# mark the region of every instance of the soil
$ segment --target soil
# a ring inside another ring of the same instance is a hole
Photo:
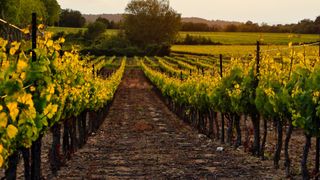
[[[97,133],[90,137],[86,145],[75,153],[70,161],[58,172],[58,176],[52,179],[62,179],[66,180],[81,179],[93,179],[97,180],[108,179],[282,179],[284,175],[282,170],[274,170],[271,161],[262,161],[259,159],[251,156],[239,149],[236,150],[225,145],[223,146],[216,142],[199,133],[188,125],[182,122],[175,114],[170,111],[157,94],[152,86],[140,70],[127,70],[116,94],[114,101],[104,122]],[[222,146],[224,151],[217,151],[217,148]]]

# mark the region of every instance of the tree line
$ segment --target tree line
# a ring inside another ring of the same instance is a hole
[[[1,18],[6,20],[12,24],[18,25],[22,27],[24,27],[30,24],[31,22],[31,15],[33,12],[37,13],[40,18],[41,16],[43,20],[46,24],[50,25],[54,25],[57,21],[58,23],[60,16],[60,6],[57,1],[58,0],[1,0],[0,3],[0,16]]]
[[[319,34],[320,32],[320,16],[319,16],[314,20],[306,19],[302,20],[295,24],[289,24],[281,25],[283,24],[273,25],[269,25],[263,22],[260,26],[258,23],[253,23],[252,21],[248,21],[244,23],[238,25],[234,24],[226,25],[228,26],[223,27],[216,25],[211,26],[205,23],[183,22],[181,26],[181,31],[189,31],[212,32],[258,32],[281,33],[286,33],[309,34]]]
[[[33,12],[37,13],[38,17],[41,17],[43,23],[49,26],[75,27],[83,27],[87,25],[86,20],[83,16],[80,11],[69,9],[62,9],[57,1],[58,0],[0,0],[0,18],[4,19],[10,23],[17,25],[21,27],[25,27],[31,23],[31,15]],[[103,18],[98,18],[97,22],[98,21],[103,23],[109,29],[114,29],[119,28],[119,23],[114,22]]]

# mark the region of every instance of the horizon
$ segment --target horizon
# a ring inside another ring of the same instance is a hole
[[[259,24],[266,23],[270,25],[283,24],[288,24],[297,23],[304,19],[308,19],[315,20],[316,17],[320,15],[320,0],[308,0],[308,2],[296,0],[284,0],[280,1],[272,0],[267,1],[247,0],[238,1],[234,0],[226,0],[222,2],[215,0],[199,0],[186,3],[181,0],[171,0],[169,5],[184,17],[195,17],[210,20],[234,21],[239,22],[244,22],[251,21]],[[94,15],[105,14],[123,14],[125,11],[125,7],[130,0],[91,0],[89,4],[86,0],[58,0],[61,8],[66,9],[66,8],[80,11],[83,14],[90,14]]]

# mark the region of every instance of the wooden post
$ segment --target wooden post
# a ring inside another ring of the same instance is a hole
[[[290,80],[292,70],[294,58],[294,49],[292,46],[291,60],[290,64],[289,77],[288,79]],[[304,54],[304,56],[305,56],[305,55]]]
[[[34,50],[35,49],[37,48],[37,43],[36,45],[37,41],[37,17],[36,13],[32,13],[32,51],[33,49],[32,54],[32,61],[36,61],[36,54]]]
[[[223,75],[223,63],[222,65],[223,62],[222,61],[223,57],[222,59],[222,54],[220,54],[220,76],[222,79]]]
[[[92,73],[94,77],[95,74],[95,67],[93,63],[92,68]]]
[[[253,142],[252,151],[253,155],[259,156],[260,154],[260,117],[256,110],[252,110],[251,116],[251,120],[253,125],[254,133],[254,138]],[[259,83],[260,67],[260,43],[261,42],[257,41],[256,58],[256,74],[254,78],[254,82],[253,93],[254,99],[256,96],[256,88],[257,88]]]
[[[182,82],[183,78],[183,74],[181,70],[180,75],[180,79]]]
[[[205,74],[203,66],[202,69],[202,74],[204,77]]]
[[[31,149],[31,179],[36,180],[40,180],[41,178],[41,154],[42,136],[44,135],[40,134],[37,140],[33,142]],[[36,54],[34,50],[37,48],[37,15],[36,13],[32,13],[32,61],[35,62],[37,58],[36,59]]]
[[[192,74],[192,70],[190,68],[190,77]]]
[[[257,81],[258,83],[258,78],[260,74],[260,43],[261,42],[257,41],[257,45],[256,54],[257,52],[256,57],[256,62],[257,60],[256,64],[257,62],[256,67],[256,75]]]
[[[224,123],[225,125],[224,119],[224,115],[221,111],[220,115],[221,113],[221,139],[220,139],[222,144],[224,144],[225,140],[224,142],[225,138],[225,127]],[[220,59],[220,76],[222,79],[223,75],[223,64],[222,60],[223,60],[222,54],[219,55]]]

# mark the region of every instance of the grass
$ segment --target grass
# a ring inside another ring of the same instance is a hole
[[[203,46],[199,45],[175,45],[170,49],[174,52],[186,53],[203,54],[217,55],[221,54],[231,56],[240,56],[252,54],[251,55],[255,54],[256,46],[252,45],[223,45],[219,46],[213,45],[207,45]],[[264,52],[262,51],[275,50],[270,52],[275,53],[289,53],[291,49],[288,48],[288,46],[282,45],[273,45],[271,46],[261,46],[261,51]],[[298,52],[303,52],[305,48],[307,52],[313,55],[317,55],[319,49],[318,46],[310,46],[308,47],[296,47],[294,50]]]
[[[290,42],[296,43],[305,42],[314,42],[319,40],[319,35],[309,34],[299,34],[277,33],[253,33],[233,32],[180,32],[179,37],[179,38],[183,38],[188,34],[194,36],[201,36],[209,38],[213,41],[215,42],[219,42],[223,44],[232,45],[253,45],[255,44],[257,40],[261,40],[265,44],[282,45],[286,45]]]
[[[48,29],[46,30],[53,32],[53,33],[64,32],[67,34],[72,33],[76,33],[80,31],[80,30],[85,31],[88,29],[86,28],[80,28],[64,27],[48,27]]]
[[[254,45],[257,40],[262,40],[263,44],[282,45],[287,45],[290,41],[296,44],[302,42],[314,42],[319,40],[319,35],[313,34],[300,34],[278,33],[254,33],[232,32],[180,32],[178,38],[180,39],[184,38],[188,34],[194,36],[201,36],[209,38],[215,42],[219,42],[226,45]],[[48,30],[55,33],[63,31],[67,33],[76,33],[81,30],[84,31],[88,28],[80,28],[58,27],[48,27]],[[109,30],[109,28],[106,32],[107,35],[115,35],[119,30]]]
[[[50,31],[54,33],[63,32],[67,33],[65,34],[74,33],[74,34],[80,31],[86,32],[87,28],[79,28],[63,27],[48,27],[48,31]],[[106,30],[105,34],[108,35],[115,35],[117,34],[119,30],[113,29],[110,29]]]

